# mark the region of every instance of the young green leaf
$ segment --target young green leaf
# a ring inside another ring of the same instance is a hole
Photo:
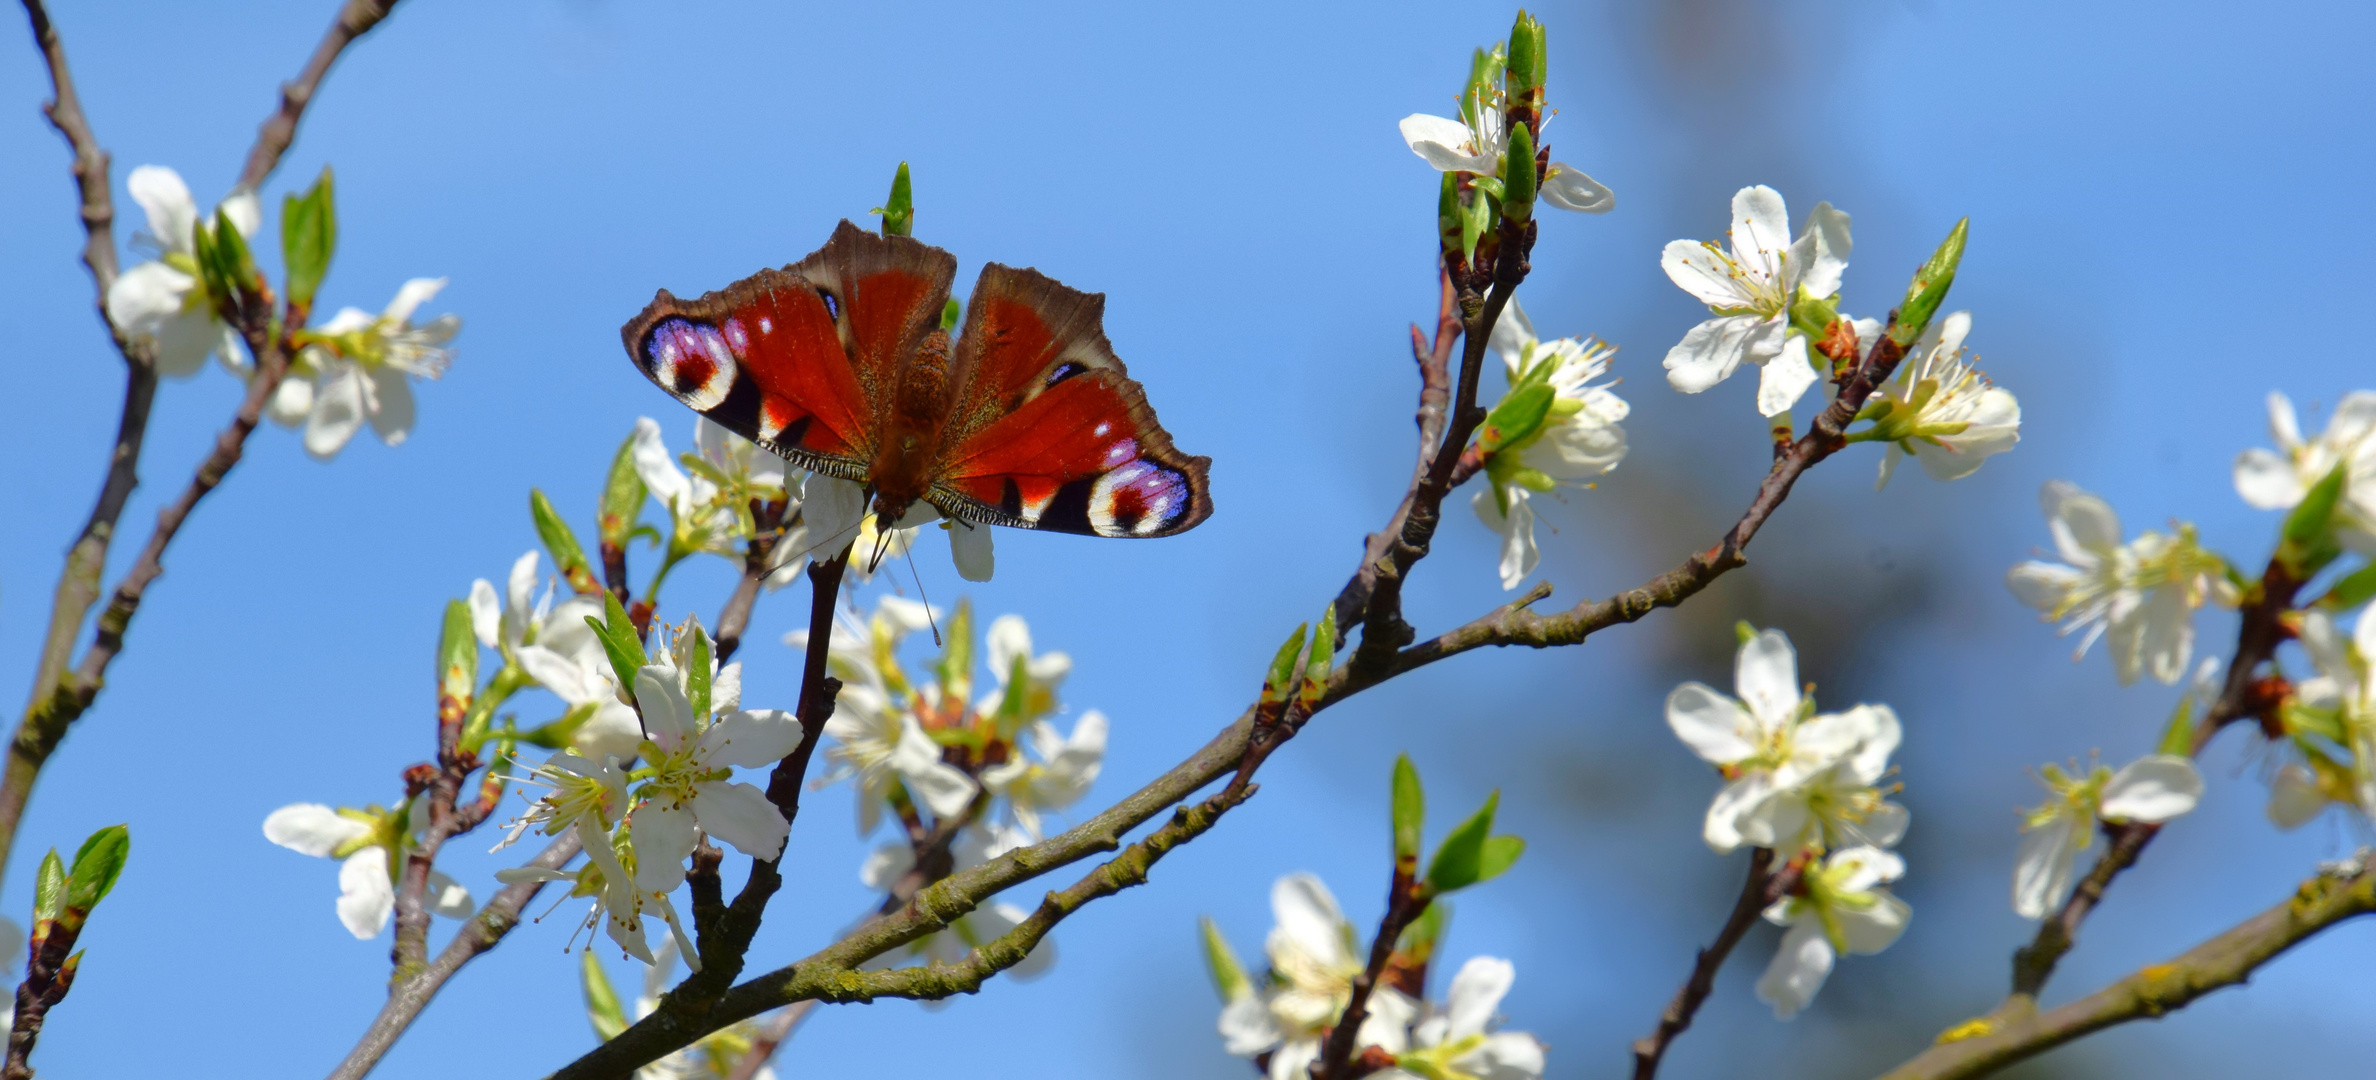
[[[331,262],[336,246],[336,221],[334,205],[332,171],[326,164],[318,180],[303,196],[291,194],[284,198],[281,231],[288,303],[292,309],[309,309]]]
[[[1200,917],[1200,927],[1204,956],[1216,990],[1225,1005],[1252,993],[1252,986],[1239,960],[1210,917]]]
[[[2313,605],[2328,611],[2348,611],[2376,596],[2376,563],[2370,563],[2337,581]]]
[[[1747,620],[1738,620],[1735,625],[1736,642],[1738,646],[1746,646],[1757,638],[1757,630]]]
[[[612,462],[600,503],[598,519],[599,541],[606,548],[623,548],[629,536],[635,529],[647,496],[646,489],[634,466],[634,438],[632,433],[621,445]]]
[[[1480,431],[1478,446],[1483,453],[1492,454],[1533,437],[1542,427],[1556,396],[1556,389],[1546,384],[1536,384],[1523,387],[1508,394],[1493,407]]]
[[[647,655],[628,615],[615,596],[605,592],[606,620],[600,621],[589,615],[585,620],[601,644],[617,678],[618,685],[631,695],[636,672],[647,663]]]
[[[116,825],[101,829],[87,838],[77,853],[68,872],[63,894],[63,908],[89,912],[111,891],[123,868],[129,852],[128,826]]]
[[[881,233],[886,236],[911,236],[914,216],[911,179],[908,164],[904,161],[898,166],[887,203],[875,210],[882,215]]]
[[[476,639],[468,606],[460,600],[450,600],[443,614],[438,652],[437,669],[440,698],[450,698],[465,709],[472,700],[478,677],[479,643]]]
[[[696,719],[706,717],[711,711],[713,650],[711,640],[696,618],[688,620],[686,633],[691,637],[685,672],[689,700]]]
[[[2348,463],[2337,465],[2309,489],[2284,521],[2278,557],[2298,580],[2308,577],[2340,554],[2340,548],[2332,536],[2331,523],[2346,482]]]
[[[1544,28],[1541,23],[1522,9],[1518,13],[1508,39],[1505,84],[1509,96],[1515,101],[1528,98],[1544,86],[1547,53]],[[1528,103],[1539,108],[1539,99]]]
[[[1488,837],[1482,846],[1479,864],[1478,882],[1490,881],[1504,873],[1520,858],[1525,848],[1524,840],[1516,836],[1503,835]]]
[[[1324,608],[1323,616],[1313,634],[1303,673],[1303,680],[1299,693],[1300,702],[1308,709],[1317,704],[1323,693],[1332,670],[1336,646],[1337,628],[1334,602]]]
[[[2181,697],[2166,728],[2157,752],[2164,754],[2191,757],[2193,749],[2194,723],[2194,695],[2188,694]]]
[[[67,877],[65,866],[54,847],[42,858],[37,871],[35,917],[37,921],[55,919],[61,910]]]
[[[599,1040],[607,1041],[616,1037],[629,1026],[618,998],[597,956],[598,949],[589,948],[581,951],[581,982],[588,1019]]]
[[[1405,859],[1417,860],[1421,849],[1425,814],[1423,789],[1415,768],[1406,755],[1398,755],[1392,774],[1391,807],[1394,853],[1398,862]]]
[[[1534,140],[1526,123],[1512,125],[1501,178],[1503,191],[1501,210],[1504,221],[1522,225],[1529,219],[1537,190],[1537,166]]]
[[[1921,336],[1944,300],[1952,284],[1966,246],[1969,217],[1959,220],[1947,237],[1913,277],[1890,337],[1901,348],[1912,346]]]
[[[1514,837],[1493,837],[1491,831],[1498,806],[1499,793],[1496,789],[1476,813],[1456,827],[1439,848],[1429,865],[1425,879],[1429,889],[1436,894],[1446,893],[1485,881],[1507,870],[1523,850],[1523,843]]]
[[[1276,654],[1268,672],[1260,700],[1261,705],[1275,705],[1287,700],[1294,690],[1298,659],[1302,653],[1309,625],[1300,623]]]
[[[555,509],[541,490],[532,488],[530,497],[532,516],[537,533],[562,577],[573,591],[579,595],[592,596],[603,591],[596,579],[583,550],[566,521]]]
[[[222,277],[240,293],[252,292],[258,279],[254,261],[243,234],[229,217],[226,209],[218,207],[216,215],[214,252]],[[236,295],[228,292],[225,296]]]

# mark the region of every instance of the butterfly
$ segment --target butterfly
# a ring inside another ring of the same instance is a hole
[[[1154,537],[1183,533],[1211,515],[1207,458],[1180,454],[1102,332],[1103,296],[1073,290],[1034,270],[987,263],[979,276],[954,341],[942,326],[957,262],[949,252],[903,236],[878,235],[844,219],[824,247],[782,270],[768,269],[688,303],[664,290],[621,330],[627,352],[654,383],[710,420],[814,473],[863,484],[881,529],[898,523],[921,501],[953,521],[1113,537]]]

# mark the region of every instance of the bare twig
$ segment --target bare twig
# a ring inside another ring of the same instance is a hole
[[[1692,972],[1662,1015],[1655,1031],[1632,1044],[1635,1080],[1652,1080],[1673,1040],[1688,1029],[1698,1009],[1712,991],[1715,978],[1725,960],[1764,909],[1790,888],[1795,873],[1786,867],[1782,874],[1772,873],[1773,850],[1764,848],[1753,849],[1745,882],[1734,907],[1713,943],[1697,952]]]
[[[745,548],[743,573],[718,618],[714,640],[717,662],[723,666],[737,652],[757,599],[770,572],[771,557],[780,539],[786,501],[763,502],[752,500],[754,531]]]
[[[1368,1003],[1377,986],[1385,977],[1402,933],[1431,905],[1433,899],[1422,892],[1416,879],[1417,857],[1397,858],[1385,910],[1371,945],[1370,955],[1363,971],[1351,981],[1347,1003],[1330,1029],[1318,1059],[1312,1065],[1309,1074],[1317,1080],[1349,1080],[1369,1073],[1358,1056],[1358,1033],[1368,1017]]]
[[[375,1066],[448,980],[470,961],[490,949],[517,926],[522,910],[546,885],[542,881],[532,881],[507,885],[470,919],[434,960],[412,977],[394,984],[386,1004],[351,1052],[331,1075],[331,1080],[359,1080]],[[569,829],[558,837],[526,865],[543,869],[559,869],[579,852],[577,832]]]
[[[195,503],[238,460],[239,444],[253,427],[260,391],[269,396],[286,366],[286,354],[271,359],[258,333],[264,323],[251,317],[245,330],[259,367],[237,416],[183,498],[165,511],[142,559],[119,588],[77,673],[70,671],[74,639],[100,594],[101,578],[118,519],[134,487],[157,378],[151,341],[131,341],[106,315],[106,296],[117,275],[108,156],[92,136],[71,79],[63,45],[40,0],[24,0],[33,32],[52,76],[53,100],[44,111],[75,152],[74,166],[86,236],[83,259],[93,278],[99,315],[127,364],[127,387],[108,471],[92,514],[70,552],[55,591],[52,612],[25,713],[11,741],[4,770],[0,770],[0,866],[4,866],[37,776],[72,724],[90,707],[145,585],[161,571],[161,550]],[[270,174],[293,137],[304,107],[340,50],[381,19],[396,1],[350,0],[296,82],[284,88],[280,110],[265,123],[241,176],[240,186],[253,190]]]
[[[2168,962],[2149,966],[2087,997],[2044,1013],[2036,1011],[2034,999],[2024,999],[2028,1008],[1963,1024],[1942,1035],[1939,1043],[1884,1075],[1884,1080],[1961,1080],[1986,1074],[2088,1034],[2132,1020],[2159,1018],[2219,988],[2243,983],[2258,967],[2330,926],[2376,910],[2376,872],[2365,866],[2365,851],[2356,863],[2302,882],[2294,896]]]
[[[282,155],[293,142],[301,118],[331,67],[348,45],[374,27],[389,14],[399,0],[347,0],[295,81],[282,86],[277,110],[262,125],[238,181],[240,187],[255,190],[276,169]]]

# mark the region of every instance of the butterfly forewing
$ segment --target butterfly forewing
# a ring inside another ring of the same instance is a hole
[[[989,264],[980,277],[951,361],[951,404],[936,479],[944,512],[1000,524],[1113,537],[1152,537],[1184,531],[1210,515],[1206,459],[1179,454],[1101,331],[1103,296],[1075,291],[1031,270]]]

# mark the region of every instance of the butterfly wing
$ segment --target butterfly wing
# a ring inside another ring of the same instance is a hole
[[[653,382],[712,421],[814,472],[864,482],[890,408],[900,364],[934,328],[954,274],[954,257],[908,238],[877,236],[844,221],[823,248],[784,270],[766,270],[694,301],[680,301],[665,290],[621,331],[630,356]]]
[[[987,523],[1111,537],[1154,537],[1184,532],[1211,515],[1207,458],[1179,454],[1102,332],[1103,296],[1076,291],[1032,270],[988,264],[976,285],[949,368],[950,401],[930,500],[946,515]]]

